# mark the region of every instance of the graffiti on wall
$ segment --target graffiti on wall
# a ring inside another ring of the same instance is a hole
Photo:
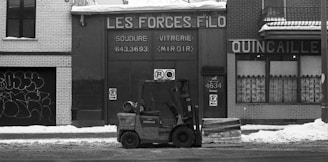
[[[20,71],[6,71],[4,72],[0,72],[0,121],[2,117],[3,118],[16,120],[27,119],[34,121],[34,123],[41,123],[40,121],[48,123],[53,123],[55,119],[55,109],[53,108],[55,105],[51,98],[51,92],[44,90],[45,83],[45,79],[38,72]]]

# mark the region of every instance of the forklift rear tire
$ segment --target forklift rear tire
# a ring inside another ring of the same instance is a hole
[[[126,131],[128,132],[123,133],[121,137],[121,142],[124,148],[135,148],[139,146],[140,140],[138,136],[135,132],[130,131]]]
[[[179,127],[173,132],[172,137],[173,144],[177,147],[191,147],[193,144],[194,138],[194,134],[192,130],[190,128],[186,127]]]

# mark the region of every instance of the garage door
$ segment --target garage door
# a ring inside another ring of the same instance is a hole
[[[0,125],[55,125],[56,123],[56,68],[31,68],[27,67],[23,68],[11,67],[1,67],[0,70]]]
[[[122,106],[125,101],[129,100],[134,101],[138,101],[139,83],[145,80],[153,80],[154,76],[154,69],[175,69],[176,79],[189,79],[192,89],[191,91],[194,104],[198,104],[198,67],[197,30],[124,30],[112,30],[108,32],[107,83],[108,87],[108,98],[107,103],[108,107],[107,114],[108,123],[113,124],[117,123],[116,113],[122,112]]]

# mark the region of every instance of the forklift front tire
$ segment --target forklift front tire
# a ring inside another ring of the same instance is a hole
[[[121,142],[124,148],[135,148],[139,146],[140,140],[138,136],[135,132],[130,131],[126,131],[128,132],[123,133],[121,137]]]
[[[194,134],[192,130],[190,128],[186,127],[179,127],[173,132],[172,137],[173,144],[177,147],[191,147],[193,144],[194,138]]]

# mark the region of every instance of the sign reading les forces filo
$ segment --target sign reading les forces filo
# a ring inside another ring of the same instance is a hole
[[[206,14],[200,15],[166,15],[160,14],[158,15],[151,15],[131,16],[127,15],[123,16],[107,17],[107,29],[165,29],[186,28],[226,28],[226,16],[217,14],[205,15]]]
[[[264,53],[281,54],[285,53],[294,54],[319,54],[320,52],[320,41],[314,40],[268,40],[244,39],[234,39],[229,41],[228,53]]]

